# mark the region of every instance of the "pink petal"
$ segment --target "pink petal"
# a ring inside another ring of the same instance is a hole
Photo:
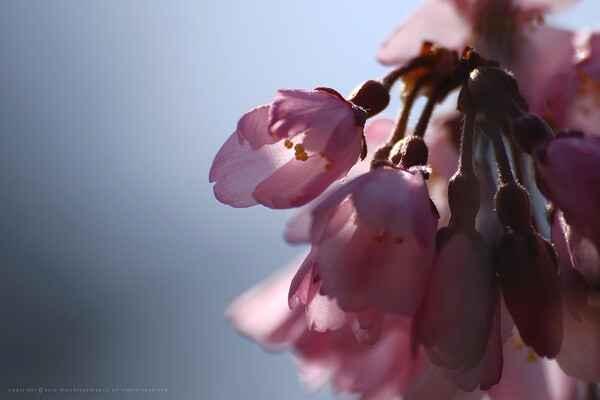
[[[451,1],[439,0],[429,0],[419,8],[390,35],[382,45],[377,55],[377,59],[384,65],[400,65],[420,54],[422,42],[427,41],[452,50],[462,51],[471,34],[471,26],[462,14]]]
[[[509,60],[509,67],[514,73],[521,91],[528,102],[532,112],[542,115],[559,112],[566,109],[562,102],[568,104],[575,92],[574,80],[565,79],[573,74],[573,59],[575,52],[573,41],[574,34],[569,31],[544,26],[526,27],[522,33],[523,41],[518,48],[518,53]]]
[[[563,11],[571,7],[580,0],[515,0],[515,5],[527,10],[536,10],[540,12],[554,12]]]
[[[259,203],[272,208],[288,208],[303,205],[317,197],[334,181],[349,169],[351,165],[340,165],[327,169],[328,160],[314,153],[305,161],[291,159],[272,174],[257,185],[252,195]]]
[[[341,310],[333,299],[329,299],[325,296],[317,294],[310,302],[306,309],[307,323],[310,329],[320,332],[324,332],[328,330],[335,330],[339,329],[346,324],[347,320],[346,313]]]
[[[271,350],[276,350],[289,343],[299,334],[298,330],[292,328],[298,321],[305,326],[303,319],[303,313],[294,313],[289,310],[286,299],[289,284],[301,260],[303,255],[294,260],[288,265],[265,280],[252,287],[233,301],[226,311],[227,318],[236,328],[242,334]],[[286,335],[277,340],[271,335],[283,326],[291,328]]]
[[[378,148],[384,145],[391,136],[395,122],[389,119],[381,118],[373,121],[365,128],[364,135],[367,141],[368,153],[366,158],[352,167],[347,176],[347,179],[351,179],[368,172],[370,169],[370,163],[373,155]],[[319,203],[322,200],[339,188],[341,184],[340,182],[334,182],[326,191],[310,203],[297,211],[288,221],[284,234],[285,240],[291,243],[306,243],[310,242],[310,227],[312,223],[312,211]]]
[[[283,145],[272,145],[275,141],[269,134],[267,126],[267,115],[269,111],[269,105],[263,105],[248,112],[239,121],[238,128],[223,145],[216,156],[210,171],[209,180],[216,183],[213,189],[216,198],[223,203],[236,207],[248,207],[258,203],[252,196],[252,192],[258,184],[291,158],[293,154],[286,153]]]
[[[377,148],[383,146],[392,136],[395,126],[395,122],[388,118],[378,118],[371,121],[366,127],[364,131],[365,138],[371,155],[375,152]]]
[[[564,214],[567,222],[598,245],[600,245],[600,222],[598,210],[598,204],[600,204],[600,138],[587,136],[577,137],[558,137],[553,140],[545,147],[545,151],[541,151],[536,156],[535,166],[542,191]]]
[[[424,249],[409,235],[402,244],[395,243],[392,237],[379,243],[375,239],[378,232],[356,222],[354,215],[340,231],[321,242],[316,260],[323,283],[323,292],[336,298],[341,308],[347,311],[360,311],[371,306],[402,315],[412,315],[420,300],[424,289],[427,262],[432,258],[432,250]]]
[[[432,278],[428,286],[428,293],[416,322],[418,339],[424,344],[430,360],[438,366],[456,369],[471,369],[479,364],[486,350],[495,308],[498,303],[498,290],[494,272],[485,254],[485,249],[480,247],[485,243],[476,242],[462,232],[453,233],[448,241],[438,252],[432,266]]]
[[[291,280],[288,295],[289,308],[293,310],[300,304],[304,305],[308,305],[309,290],[313,276],[314,258],[314,252],[310,252],[306,257]]]
[[[492,325],[484,356],[478,365],[474,368],[470,370],[464,370],[460,369],[454,370],[449,370],[445,369],[444,371],[454,382],[457,386],[466,391],[472,391],[479,386],[483,390],[488,390],[499,382],[502,376],[503,362],[503,357],[502,348],[503,344],[500,326],[500,302],[497,300],[492,321]],[[477,394],[477,391],[472,392]]]
[[[314,146],[322,150],[328,138],[330,132],[334,131],[339,124],[348,119],[354,122],[354,112],[350,103],[331,94],[323,91],[311,91],[292,89],[285,89],[277,91],[268,115],[268,124],[272,135],[278,139],[287,138],[291,139],[295,136],[310,129],[321,131],[308,133],[318,139]]]
[[[511,341],[504,346],[504,370],[502,380],[488,392],[492,400],[510,400],[517,399],[540,400],[570,400],[575,398],[576,388],[576,381],[568,377],[561,372],[556,362],[538,358],[530,352],[528,348],[520,344],[516,345]]]
[[[377,230],[383,229],[385,233],[395,238],[403,238],[413,234],[421,242],[423,247],[429,246],[434,239],[437,226],[437,218],[432,212],[427,187],[423,178],[419,173],[412,173],[402,170],[395,170],[377,169],[366,175],[363,185],[355,190],[352,197],[360,221],[372,229]]]

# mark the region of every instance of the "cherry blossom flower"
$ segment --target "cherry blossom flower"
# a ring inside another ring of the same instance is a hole
[[[428,0],[385,42],[378,56],[384,64],[401,64],[382,79],[365,81],[347,100],[331,89],[279,90],[273,102],[249,111],[216,156],[210,175],[216,198],[237,208],[260,204],[273,208],[302,207],[287,224],[285,236],[290,243],[311,243],[310,252],[285,272],[250,290],[234,302],[227,314],[239,331],[271,351],[291,350],[305,383],[313,389],[329,382],[336,392],[356,394],[368,399],[419,399],[458,398],[503,400],[515,398],[565,400],[576,396],[576,379],[600,382],[600,219],[600,138],[569,131],[555,136],[553,129],[566,127],[593,128],[600,119],[595,101],[600,98],[600,40],[595,32],[583,40],[575,33],[543,25],[543,14],[568,8],[575,0]],[[401,79],[403,106],[397,122],[385,119],[374,120],[363,132],[364,122],[388,106],[390,89]],[[535,208],[546,204],[534,189],[535,182],[553,208],[551,241],[544,237],[547,226]],[[428,97],[413,132],[406,128],[415,99],[422,94]],[[436,107],[458,87],[457,113],[441,115]],[[524,158],[530,156],[534,167],[530,172]]]
[[[469,236],[462,232],[449,232],[445,230],[438,233],[438,244],[442,240],[447,242],[442,244],[434,260],[427,295],[417,316],[415,334],[418,341],[423,344],[431,361],[438,366],[450,369],[471,370],[480,363],[488,346],[495,308],[499,300],[498,287],[492,265],[486,253],[486,246],[480,234]],[[491,378],[493,385],[500,379],[501,364],[501,356],[498,356],[500,363],[495,369],[497,375]]]
[[[287,208],[302,205],[315,198],[333,182],[345,175],[358,159],[361,152],[362,131],[366,115],[364,111],[333,92],[319,89],[310,91],[288,89],[278,91],[272,103],[255,108],[244,115],[239,122],[236,130],[220,149],[211,167],[209,180],[216,183],[214,187],[215,198],[234,207],[245,207],[260,204],[273,208]]]
[[[466,46],[474,46],[477,51],[486,57],[497,60],[513,72],[528,103],[530,110],[548,120],[557,129],[569,128],[587,130],[594,129],[600,123],[596,113],[592,112],[600,96],[600,55],[598,34],[591,34],[587,41],[577,44],[580,35],[573,32],[544,25],[542,16],[546,13],[561,11],[573,5],[577,0],[547,0],[543,1],[515,0],[485,1],[469,0],[428,0],[394,31],[382,45],[377,56],[380,62],[386,65],[402,64],[419,54],[421,42],[427,41],[439,46],[460,51]]]
[[[356,312],[372,307],[401,315],[412,315],[419,303],[423,294],[427,268],[434,254],[434,238],[437,225],[437,215],[432,209],[424,179],[419,172],[379,168],[363,175],[344,185],[324,200],[314,209],[311,240],[313,246],[316,273],[322,281],[321,292],[336,299],[342,310]]]
[[[569,375],[585,381],[592,382],[600,381],[600,326],[598,319],[600,308],[597,301],[597,294],[591,289],[599,284],[597,280],[600,270],[600,256],[595,246],[579,234],[575,232],[574,228],[568,225],[560,211],[556,211],[553,219],[552,230],[552,238],[561,261],[562,277],[561,286],[566,307],[568,311],[564,313],[564,336],[561,351],[556,360],[564,372]],[[577,243],[566,243],[573,240]]]
[[[504,366],[502,380],[488,391],[489,397],[493,400],[511,400],[515,399],[542,400],[573,400],[577,392],[577,381],[565,375],[556,362],[539,357],[523,343],[517,332],[513,331],[510,335],[509,339],[504,346]]]
[[[364,136],[368,151],[366,157],[354,165],[348,173],[345,180],[350,180],[370,171],[370,161],[377,149],[384,145],[388,141],[392,134],[394,127],[394,122],[386,118],[379,118],[369,122],[364,129]],[[317,198],[301,208],[291,217],[287,224],[284,234],[285,239],[290,243],[310,243],[310,229],[312,222],[312,211],[319,203],[322,200],[342,185],[342,181],[336,181],[328,189]]]
[[[432,174],[426,182],[430,195],[440,215],[440,226],[445,226],[450,218],[446,197],[448,181],[456,171],[458,154],[456,149],[451,142],[448,122],[459,118],[457,112],[446,112],[434,117],[430,133],[425,138],[429,151],[429,161],[432,168]],[[369,122],[365,128],[364,135],[368,150],[367,156],[352,167],[345,180],[350,180],[368,172],[370,168],[370,161],[376,151],[389,140],[395,127],[395,122],[388,118],[378,118]],[[312,210],[334,190],[342,186],[341,180],[333,183],[323,194],[300,209],[291,217],[286,226],[284,237],[290,243],[310,243],[310,227],[312,223]]]
[[[577,230],[600,246],[600,215],[597,208],[600,203],[600,138],[574,134],[559,136],[543,144],[534,154],[535,165],[539,187],[542,191],[564,215],[569,224],[573,225]]]
[[[301,256],[284,268],[238,297],[230,306],[227,312],[228,318],[240,333],[257,342],[269,351],[291,351],[298,367],[302,382],[311,390],[317,390],[329,381],[336,392],[360,394],[363,399],[388,399],[403,395],[404,399],[423,400],[438,398],[459,400],[460,399],[481,399],[481,393],[468,394],[463,392],[437,368],[429,363],[424,355],[412,356],[410,346],[411,319],[406,317],[386,316],[379,341],[369,344],[357,341],[350,324],[341,323],[333,329],[318,330],[316,325],[307,324],[305,316],[310,314],[300,302],[291,310],[287,307],[286,294],[294,271],[299,268]],[[326,308],[336,315],[346,314],[331,303]]]

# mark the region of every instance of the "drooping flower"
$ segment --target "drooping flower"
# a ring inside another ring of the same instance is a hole
[[[382,45],[377,56],[380,62],[386,65],[403,64],[419,54],[421,42],[428,41],[439,46],[460,51],[467,46],[473,46],[485,56],[505,62],[519,41],[538,28],[534,23],[539,21],[544,13],[563,10],[579,0],[551,0],[543,1],[515,0],[484,1],[476,0],[428,0],[400,25],[395,30]]]
[[[440,226],[445,226],[449,219],[449,212],[446,199],[448,181],[456,171],[458,156],[457,151],[451,141],[450,134],[452,127],[448,125],[448,121],[459,120],[459,112],[442,113],[438,116],[434,115],[429,133],[424,139],[429,150],[429,162],[432,168],[432,172],[426,183],[431,197],[440,215]],[[356,163],[348,173],[346,180],[350,180],[368,172],[370,168],[371,160],[375,152],[389,140],[395,127],[394,121],[387,118],[376,118],[366,125],[364,135],[368,151],[366,158]],[[310,243],[310,229],[312,222],[312,210],[326,197],[341,186],[342,182],[335,182],[325,192],[316,199],[298,210],[288,221],[284,235],[286,240],[290,243]]]
[[[578,0],[548,0],[544,1],[514,0],[491,1],[487,0],[429,0],[419,8],[394,31],[383,44],[377,56],[380,62],[386,65],[402,64],[419,54],[421,42],[427,41],[439,46],[460,51],[467,46],[472,46],[485,57],[499,61],[514,74],[531,111],[548,120],[557,129],[573,128],[586,130],[597,126],[598,122],[593,104],[600,96],[600,68],[600,51],[596,51],[599,41],[594,33],[587,42],[576,44],[577,35],[573,32],[544,25],[543,18],[544,13],[561,11],[573,5]]]
[[[394,128],[394,122],[386,118],[379,118],[371,121],[367,124],[364,130],[364,136],[368,151],[366,157],[354,165],[347,174],[346,180],[351,180],[369,171],[371,160],[376,150],[385,144],[391,136]],[[291,217],[287,224],[284,234],[285,239],[290,243],[310,243],[310,228],[312,224],[312,211],[319,203],[322,200],[343,184],[340,180],[332,184],[328,189],[317,198],[301,208]]]
[[[214,187],[215,198],[234,207],[245,207],[260,204],[273,208],[288,208],[305,204],[319,195],[334,181],[344,176],[357,161],[361,152],[362,131],[366,117],[365,111],[349,102],[332,90],[319,89],[312,91],[286,89],[278,91],[273,102],[251,110],[240,119],[237,129],[220,149],[211,167],[209,180],[216,183]]]
[[[501,381],[487,392],[491,400],[512,400],[516,399],[539,400],[571,400],[575,398],[577,391],[577,381],[569,377],[562,372],[556,361],[537,357],[531,348],[526,347],[516,331],[512,331],[503,349],[504,359],[503,375]]]
[[[412,315],[422,298],[427,270],[434,253],[434,239],[437,226],[437,216],[431,205],[424,179],[419,172],[410,172],[405,170],[379,168],[361,176],[343,186],[324,200],[314,209],[311,237],[315,260],[315,270],[322,282],[321,292],[337,300],[340,307],[346,311],[358,312],[371,307],[401,315]]]
[[[546,357],[556,357],[560,350],[563,333],[563,322],[558,260],[552,245],[533,229],[529,195],[524,188],[513,182],[500,186],[495,199],[496,209],[505,231],[500,241],[496,256],[497,270],[504,299],[508,310],[514,321],[525,344],[532,347],[538,355]]]
[[[359,394],[363,399],[384,400],[399,397],[410,400],[449,399],[456,400],[481,399],[482,393],[464,393],[437,368],[429,363],[422,353],[412,357],[410,345],[411,318],[386,315],[379,341],[369,344],[357,341],[351,325],[342,323],[331,329],[318,330],[306,317],[309,313],[304,304],[298,303],[293,311],[288,308],[286,296],[294,271],[298,269],[302,258],[298,258],[283,269],[238,297],[227,310],[228,318],[238,331],[271,351],[290,351],[296,362],[302,382],[311,390],[317,390],[329,382],[336,392]],[[332,303],[327,306],[328,311],[339,316],[346,314]]]
[[[438,235],[439,250],[432,264],[431,277],[424,302],[416,318],[415,329],[416,340],[423,344],[431,361],[438,366],[450,369],[470,370],[476,367],[483,357],[487,347],[496,306],[499,300],[498,288],[492,264],[487,256],[486,246],[481,236],[476,234],[468,235],[463,232],[451,232],[447,229],[442,229]],[[493,384],[497,383],[500,374],[491,378]],[[502,371],[500,366],[496,372]]]
[[[538,185],[546,197],[559,209],[563,212],[568,223],[594,242],[596,246],[600,246],[600,214],[597,209],[600,202],[600,138],[576,134],[559,136],[541,145],[534,154],[535,166]]]
[[[597,298],[598,278],[600,271],[600,256],[594,244],[576,232],[574,228],[568,225],[560,211],[555,211],[552,226],[552,239],[560,258],[562,275],[561,288],[565,305],[564,320],[564,336],[560,354],[555,358],[558,364],[566,374],[588,382],[595,382],[600,381],[600,309]],[[573,240],[577,243],[567,243]]]

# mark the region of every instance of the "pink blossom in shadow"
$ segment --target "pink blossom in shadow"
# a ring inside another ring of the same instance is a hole
[[[507,54],[511,52],[515,43],[529,33],[522,30],[526,28],[532,31],[538,27],[533,24],[543,13],[563,10],[574,4],[578,0],[550,0],[546,1],[510,0],[487,1],[467,0],[428,0],[394,30],[382,45],[377,55],[378,60],[385,65],[397,65],[405,63],[419,54],[422,42],[428,41],[440,46],[460,52],[465,46],[475,46],[476,50],[486,57],[505,60]]]
[[[302,381],[310,390],[317,390],[329,382],[337,393],[359,394],[362,399],[384,400],[399,397],[412,400],[449,399],[457,400],[478,399],[483,395],[479,392],[464,393],[437,368],[429,363],[422,353],[412,358],[409,339],[411,327],[411,318],[386,315],[379,340],[375,344],[359,343],[350,324],[340,324],[321,331],[315,329],[318,325],[307,324],[305,317],[309,312],[301,301],[290,311],[286,300],[287,290],[294,272],[300,263],[300,257],[285,268],[240,296],[232,303],[227,312],[227,317],[240,333],[257,342],[269,351],[290,351],[295,359]],[[329,303],[322,311],[338,316],[345,314],[342,310],[335,310],[335,303]]]
[[[432,265],[431,278],[428,284],[427,295],[415,319],[413,335],[413,339],[423,344],[431,362],[447,370],[458,386],[465,390],[471,391],[481,384],[482,389],[488,389],[499,381],[502,368],[501,342],[498,323],[494,332],[492,328],[498,317],[494,318],[499,302],[499,289],[487,248],[481,236],[477,234],[468,235],[460,231],[452,232],[446,228],[438,232],[438,242],[442,241]],[[479,368],[487,351],[488,357]]]
[[[429,162],[432,168],[431,177],[426,181],[432,200],[437,208],[440,215],[439,226],[446,226],[450,216],[447,204],[447,186],[449,178],[453,175],[456,170],[458,162],[458,154],[456,148],[451,142],[448,121],[458,117],[458,113],[453,112],[434,115],[429,132],[425,137],[425,141],[429,149]],[[387,118],[376,118],[365,127],[364,134],[368,149],[368,153],[365,159],[357,163],[348,173],[347,180],[351,180],[369,171],[371,160],[375,152],[389,140],[395,127],[395,122]],[[312,210],[324,199],[335,190],[345,184],[339,181],[333,184],[323,194],[300,209],[291,217],[286,226],[284,237],[290,243],[310,243],[310,227],[312,223]]]
[[[499,61],[515,75],[520,89],[528,103],[530,111],[543,117],[557,129],[572,128],[595,132],[600,121],[597,113],[593,112],[600,97],[600,41],[597,34],[592,34],[586,42],[577,44],[578,35],[570,31],[544,25],[542,21],[545,13],[564,10],[574,4],[576,0],[551,0],[545,1],[511,0],[489,1],[461,0],[429,0],[404,21],[387,39],[381,47],[377,56],[380,62],[386,65],[401,65],[418,55],[423,41],[428,41],[440,46],[460,52],[467,46],[473,46],[477,52],[488,58]]]
[[[567,136],[559,136],[545,143],[536,150],[534,157],[537,180],[542,193],[559,209],[563,212],[567,222],[596,244],[596,246],[600,246],[600,214],[597,209],[600,202],[600,138],[581,135],[571,135]]]
[[[504,369],[502,379],[499,383],[489,390],[488,394],[492,400],[512,400],[516,399],[539,400],[574,400],[577,390],[577,381],[564,374],[554,360],[547,360],[536,356],[533,350],[524,345],[517,333],[513,331],[509,340],[504,346]]]
[[[600,380],[600,307],[597,278],[600,268],[600,257],[596,248],[589,240],[584,246],[580,241],[586,241],[581,235],[574,233],[575,229],[567,224],[559,210],[555,214],[552,226],[552,238],[561,261],[562,278],[561,285],[567,312],[564,313],[564,336],[561,351],[556,360],[558,364],[567,375],[589,382],[596,382]],[[573,240],[577,243],[567,243]]]
[[[344,176],[360,156],[363,126],[366,116],[364,111],[331,91],[319,90],[310,91],[286,89],[278,91],[273,102],[251,110],[240,119],[237,129],[218,152],[210,170],[209,180],[215,183],[214,189],[215,197],[220,201],[235,207],[245,207],[260,204],[273,208],[289,208],[305,204],[319,195],[334,181]]]
[[[359,312],[372,307],[387,312],[403,315],[413,315],[423,295],[428,267],[434,253],[434,241],[437,224],[437,215],[431,205],[424,179],[419,172],[411,172],[400,169],[375,169],[344,185],[324,200],[314,209],[311,236],[316,274],[322,282],[320,292],[336,299],[341,309],[350,312]]]
[[[394,124],[392,120],[385,118],[378,118],[371,121],[366,127],[364,131],[364,135],[367,147],[367,156],[362,160],[355,164],[349,171],[345,180],[350,180],[360,175],[369,171],[371,160],[375,152],[389,140],[393,132]],[[310,227],[312,223],[312,211],[316,205],[334,191],[344,184],[340,181],[336,181],[328,189],[313,201],[299,209],[290,219],[286,225],[284,236],[289,243],[310,243]]]

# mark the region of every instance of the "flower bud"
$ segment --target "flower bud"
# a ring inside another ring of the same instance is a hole
[[[513,232],[507,233],[502,237],[497,255],[497,270],[503,295],[507,308],[513,319],[525,344],[532,347],[538,355],[546,357],[555,357],[560,351],[563,334],[563,321],[560,285],[558,273],[557,257],[551,244],[544,240],[540,235],[533,231],[527,232]]]
[[[412,136],[403,140],[399,152],[395,154],[392,160],[395,163],[401,163],[402,167],[408,169],[414,166],[422,166],[427,165],[428,157],[428,148],[423,139],[415,136]]]
[[[493,66],[485,66],[473,70],[470,74],[468,82],[468,88],[473,100],[483,105],[483,107],[490,107],[490,102],[505,101],[507,100],[512,101],[522,110],[527,110],[528,106],[520,92],[516,81],[513,75],[509,71]]]
[[[381,112],[388,106],[390,99],[389,91],[381,82],[373,80],[368,80],[353,90],[348,99],[352,103],[364,109],[367,113],[367,117],[371,117]]]
[[[541,119],[535,115],[531,114],[525,114],[518,117],[512,121],[512,136],[518,146],[524,151],[529,154],[532,154],[533,149],[537,147],[544,142],[544,141],[553,137],[552,129]]]
[[[480,188],[479,181],[474,174],[458,173],[451,178],[448,187],[448,203],[452,215],[450,223],[453,226],[459,227],[467,231],[472,231],[475,227],[475,219],[479,210],[480,202]]]
[[[516,183],[509,183],[499,187],[494,200],[497,214],[504,228],[510,228],[517,231],[532,230],[531,219],[531,208],[529,195],[525,189]]]

